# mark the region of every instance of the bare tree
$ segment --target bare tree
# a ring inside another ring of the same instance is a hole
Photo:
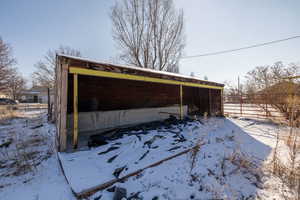
[[[22,93],[22,90],[23,92],[25,88],[26,90],[26,81],[24,77],[16,70],[18,69],[12,69],[10,75],[9,74],[8,84],[7,93],[9,94],[11,98],[15,100],[19,100]]]
[[[32,75],[33,80],[34,84],[35,84],[49,88],[53,88],[54,86],[55,76],[55,72],[56,54],[63,54],[73,56],[81,57],[81,55],[80,51],[71,48],[67,46],[61,46],[58,49],[54,50],[48,50],[48,51],[42,60],[38,61],[35,65],[35,71]]]
[[[123,0],[116,3],[112,9],[111,17],[113,25],[113,37],[120,49],[120,57],[125,63],[134,65],[140,67],[164,71],[177,72],[179,71],[179,59],[182,53],[185,43],[184,39],[183,16],[183,10],[176,11],[172,0]]]
[[[298,65],[294,63],[290,63],[289,65],[285,65],[281,62],[277,62],[272,65],[260,66],[259,66],[248,72],[245,78],[246,78],[248,87],[255,91],[259,91],[264,90],[267,88],[280,82],[284,79],[282,78],[298,75],[300,71],[300,65]]]
[[[291,116],[292,111],[289,101],[295,97],[300,97],[300,87],[299,82],[293,82],[289,81],[285,78],[298,75],[300,71],[300,66],[294,63],[288,64],[290,65],[285,65],[281,62],[277,62],[270,66],[260,66],[247,73],[246,80],[246,89],[248,97],[254,103],[263,107],[268,104],[277,109],[285,115],[288,120]],[[300,110],[298,106],[293,113],[293,120],[296,120],[300,115]]]
[[[0,38],[0,91],[6,90],[8,86],[9,74],[11,73],[13,65],[17,64],[16,63],[16,59],[12,56],[12,50],[10,46],[3,41],[1,37]]]
[[[226,102],[235,103],[240,103],[241,95],[244,95],[245,93],[245,86],[242,84],[236,85],[234,84],[230,81],[225,81],[224,84],[225,85],[224,94],[226,98]]]

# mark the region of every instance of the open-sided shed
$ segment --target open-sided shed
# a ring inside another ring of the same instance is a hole
[[[223,105],[222,98],[224,85],[217,83],[208,81],[204,81],[197,78],[178,74],[135,67],[124,66],[64,55],[57,55],[56,67],[55,102],[55,114],[59,148],[60,151],[66,151],[68,138],[72,141],[73,148],[77,148],[78,142],[78,135],[88,135],[92,133],[99,132],[113,128],[127,126],[135,124],[165,119],[171,114],[182,118],[186,115],[203,115],[204,113],[217,116],[223,115]]]

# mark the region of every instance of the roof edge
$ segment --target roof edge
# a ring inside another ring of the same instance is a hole
[[[102,61],[92,59],[81,57],[72,56],[63,54],[57,54],[57,57],[61,57],[69,59],[71,59],[84,62],[93,63],[95,64],[108,66],[117,67],[123,68],[136,70],[144,72],[155,73],[169,76],[173,76],[175,77],[191,79],[204,82],[208,84],[216,84],[221,87],[224,87],[224,84],[223,84],[216,82],[204,80],[196,77],[180,74],[164,71],[160,71],[152,69],[147,68],[143,68],[135,66],[131,66],[122,64],[113,63]]]

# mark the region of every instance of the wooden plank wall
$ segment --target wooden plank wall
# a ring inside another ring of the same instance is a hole
[[[154,107],[167,106],[177,104],[179,104],[179,87],[174,85],[169,85],[143,82],[139,81],[132,81],[119,79],[103,78],[88,76],[80,76],[79,74],[78,78],[79,112],[95,111],[99,111],[127,109],[139,108]],[[70,94],[68,100],[70,103],[72,100],[73,92],[69,90]],[[72,112],[73,109],[70,105],[68,108],[68,113]],[[72,87],[72,81],[69,81],[70,86]]]
[[[223,115],[222,100],[222,90],[209,89],[211,93],[211,101],[210,103],[211,111],[210,115],[214,116],[218,116]]]
[[[203,88],[187,87],[183,87],[184,94],[183,99],[183,103],[186,105],[188,105],[188,113],[191,114],[203,114],[204,112],[208,112],[208,107],[209,103],[208,98],[208,89]]]
[[[60,87],[61,83],[61,59],[57,59],[59,58],[57,56],[55,71],[55,80],[56,84],[54,86],[55,96],[54,113],[55,113],[54,115],[56,127],[56,135],[57,133],[56,141],[56,145],[59,150],[60,150],[60,126],[61,118],[60,114],[61,114],[60,110],[61,106],[61,91]]]
[[[66,60],[61,58],[56,61],[56,65],[55,69],[56,73],[55,82],[56,80],[55,89],[55,109],[54,107],[55,113],[56,128],[57,134],[57,146],[59,151],[66,151],[67,133],[66,127],[67,121],[67,94],[68,72],[68,64]]]
[[[60,90],[61,88],[61,94],[60,98],[61,100],[60,105],[61,103],[60,113],[61,111],[60,118],[60,149],[61,151],[65,151],[67,147],[67,110],[68,104],[67,100],[68,94],[68,62],[64,60],[61,66],[61,85]]]

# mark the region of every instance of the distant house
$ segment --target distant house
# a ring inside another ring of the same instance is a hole
[[[33,86],[31,89],[23,91],[21,95],[21,97],[19,101],[25,103],[47,103],[48,101],[48,92],[46,87],[37,86]],[[52,101],[53,97],[52,90],[50,92],[50,101]]]

